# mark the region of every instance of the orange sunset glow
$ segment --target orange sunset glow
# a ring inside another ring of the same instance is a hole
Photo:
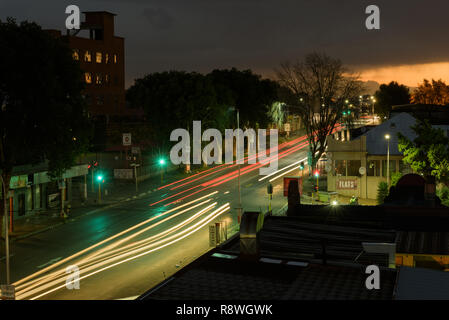
[[[416,87],[423,82],[423,79],[434,79],[436,80],[441,79],[447,82],[449,79],[449,62],[441,62],[437,63],[419,64],[380,67],[370,68],[353,68],[360,73],[361,80],[366,81],[370,80],[378,82],[379,84],[386,83],[393,81],[412,87]]]

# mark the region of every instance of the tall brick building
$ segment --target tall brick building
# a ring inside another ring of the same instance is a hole
[[[115,14],[103,11],[94,11],[85,13],[85,21],[81,23],[81,30],[69,30],[66,35],[61,35],[61,31],[48,30],[52,33],[65,39],[73,50],[73,58],[79,62],[81,68],[84,72],[84,80],[86,84],[85,95],[88,106],[88,112],[95,125],[95,138],[94,142],[99,151],[113,145],[110,138],[112,132],[116,132],[124,122],[131,123],[142,121],[143,117],[143,110],[127,108],[125,97],[125,57],[124,38],[115,35],[114,24]]]

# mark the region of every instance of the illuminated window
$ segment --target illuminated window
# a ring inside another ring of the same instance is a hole
[[[104,80],[105,80],[105,84],[109,84],[109,76],[110,75],[106,74]]]
[[[114,54],[114,63],[117,63],[117,56],[118,55]]]
[[[100,52],[96,52],[96,63],[102,63],[102,53]]]
[[[84,61],[87,62],[91,62],[91,58],[92,59],[90,51],[86,51],[84,57]]]
[[[85,79],[86,83],[91,84],[92,82],[92,77],[91,73],[87,72],[85,74]]]
[[[370,160],[367,165],[367,175],[370,176],[376,176],[376,177],[380,176],[380,160]]]
[[[79,60],[79,50],[75,49],[74,48],[72,55],[73,59],[75,60]]]
[[[109,55],[107,52],[105,55],[105,63],[108,64],[109,62]]]
[[[95,82],[97,85],[101,85],[103,81],[102,76],[101,74],[96,74]]]

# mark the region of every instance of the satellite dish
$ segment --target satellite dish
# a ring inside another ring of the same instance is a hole
[[[366,168],[364,167],[360,167],[359,170],[360,175],[364,175],[366,172]]]

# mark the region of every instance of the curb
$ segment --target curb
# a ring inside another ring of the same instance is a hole
[[[106,205],[103,207],[94,209],[90,211],[84,213],[76,217],[72,218],[68,218],[68,220],[63,222],[58,223],[23,235],[16,237],[10,238],[9,240],[11,243],[42,233],[58,227],[67,223],[72,222],[89,215],[109,209],[129,201],[138,199],[148,194],[142,192],[139,196],[133,196],[132,198],[128,198],[124,200],[121,200],[111,204]],[[147,193],[150,194],[151,191]]]

